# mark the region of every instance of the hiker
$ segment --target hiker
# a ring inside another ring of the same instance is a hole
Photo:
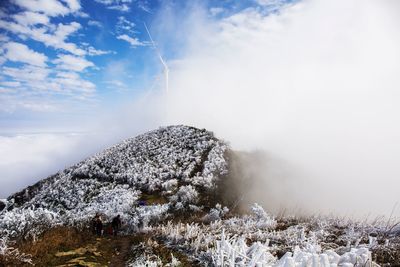
[[[96,214],[96,215],[93,221],[93,227],[95,232],[97,236],[101,236],[102,235],[103,225],[101,218],[99,214]]]
[[[113,231],[113,235],[116,236],[121,227],[122,223],[121,222],[120,215],[118,215],[112,219],[112,223],[111,223]]]

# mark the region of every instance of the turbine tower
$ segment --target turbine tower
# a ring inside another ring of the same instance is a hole
[[[161,54],[152,38],[150,33],[147,27],[146,23],[144,23],[144,25],[150,40],[154,49],[155,49],[161,63],[163,67],[164,76],[165,80],[165,90],[168,94],[169,88],[169,69],[166,63],[162,57]]]

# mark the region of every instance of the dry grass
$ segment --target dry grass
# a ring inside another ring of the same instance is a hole
[[[42,234],[36,242],[32,240],[19,240],[15,246],[21,253],[30,254],[33,261],[37,266],[51,266],[52,261],[56,252],[70,249],[86,243],[93,238],[89,232],[85,231],[80,231],[74,228],[68,227],[55,227]],[[15,259],[11,258],[0,257],[0,266],[29,266],[27,263],[19,262]]]
[[[22,253],[26,253],[32,255],[31,259],[35,266],[125,266],[126,262],[138,256],[143,252],[140,248],[146,248],[152,250],[155,255],[159,256],[163,263],[168,263],[171,259],[171,252],[182,264],[182,266],[197,266],[184,254],[166,246],[159,240],[159,245],[155,246],[146,246],[153,237],[147,234],[139,233],[135,235],[123,236],[106,236],[99,238],[86,231],[80,231],[77,229],[69,227],[56,227],[45,232],[36,242],[32,241],[19,241],[15,247]],[[0,266],[32,266],[13,258],[8,258],[0,257]]]

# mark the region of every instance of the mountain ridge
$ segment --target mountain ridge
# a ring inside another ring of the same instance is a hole
[[[94,155],[76,164],[44,179],[8,197],[8,208],[17,207],[26,202],[32,199],[35,194],[46,185],[56,182],[61,177],[69,177],[75,180],[94,179],[100,182],[135,185],[141,184],[141,189],[148,191],[154,190],[154,188],[145,188],[145,183],[149,181],[153,183],[148,186],[155,186],[159,188],[159,183],[160,178],[169,178],[164,175],[174,175],[178,178],[195,177],[198,173],[202,173],[206,167],[203,163],[207,161],[206,158],[213,148],[214,143],[219,147],[225,151],[226,145],[216,139],[211,132],[209,132],[204,129],[200,130],[193,127],[185,126],[179,126],[170,126],[146,133],[133,138],[129,138]],[[184,158],[176,153],[168,154],[168,157],[162,157],[159,160],[155,155],[163,154],[159,147],[166,145],[165,149],[178,149],[179,153],[189,153],[194,155],[188,155],[190,160],[196,160],[194,162]],[[202,184],[207,187],[212,186],[213,175],[210,170],[206,170],[205,174],[209,179],[210,184]],[[150,166],[146,165],[147,161],[152,165],[160,163],[164,165],[158,170],[152,170]],[[177,168],[163,168],[167,165],[172,166]],[[224,171],[222,166],[215,166]],[[223,155],[218,155],[222,161]],[[156,171],[161,171],[159,176]],[[191,142],[194,138],[197,142]],[[197,141],[204,141],[205,143],[200,143]],[[144,167],[140,168],[141,163]],[[179,140],[183,142],[180,145]],[[169,156],[171,160],[167,160]],[[199,159],[199,152],[201,156]]]

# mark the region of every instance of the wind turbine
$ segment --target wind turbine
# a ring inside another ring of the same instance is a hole
[[[153,47],[155,49],[161,63],[164,69],[163,72],[164,72],[165,82],[165,90],[168,94],[169,88],[169,69],[166,63],[162,57],[161,54],[152,38],[150,33],[145,22],[144,21],[144,26],[146,30]]]

